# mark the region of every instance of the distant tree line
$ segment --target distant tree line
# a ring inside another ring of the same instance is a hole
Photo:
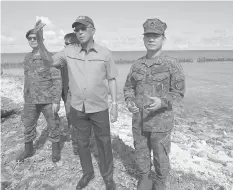
[[[200,57],[196,59],[196,62],[200,63],[207,62],[224,62],[233,61],[233,58],[212,58],[204,57]],[[1,67],[4,68],[19,68],[23,67],[23,62],[11,63],[7,62],[3,62],[2,64],[1,62]],[[114,63],[119,64],[131,64],[135,62],[137,60],[127,60],[119,59],[114,61],[116,62]],[[195,62],[195,60],[191,58],[178,58],[179,62],[184,63],[191,63]]]
[[[201,57],[203,58],[199,58],[198,57],[197,62],[218,62],[229,61],[233,61],[233,58],[211,58]]]
[[[233,61],[233,58],[213,58],[201,57],[199,58],[198,59],[197,57],[196,62],[200,63],[201,62],[222,62]],[[135,62],[137,60],[126,60],[118,59],[120,60],[116,60],[115,63],[118,64],[131,64]],[[184,63],[191,63],[195,62],[195,60],[191,58],[178,58],[179,62]]]
[[[4,68],[19,68],[23,67],[23,62],[11,63],[7,62],[3,62],[2,64],[1,62],[1,67]]]

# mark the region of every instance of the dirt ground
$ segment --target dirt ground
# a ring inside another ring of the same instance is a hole
[[[224,101],[218,98],[218,94],[214,94],[217,98],[207,99],[212,96],[214,87],[212,83],[207,83],[205,87],[193,88],[189,88],[188,93],[201,98],[199,102],[189,99],[181,103],[175,107],[175,127],[173,132],[171,153],[170,156],[172,169],[167,184],[167,190],[233,190],[233,120],[232,115],[233,107],[229,103],[233,96],[226,86],[219,87],[217,91],[226,92],[222,95]],[[1,120],[1,175],[2,189],[17,189],[63,190],[73,190],[82,174],[79,157],[73,154],[71,142],[63,140],[62,159],[57,163],[52,163],[51,158],[51,144],[47,139],[46,123],[42,114],[39,119],[37,129],[36,152],[34,156],[28,159],[23,163],[16,163],[15,158],[24,149],[23,138],[23,127],[20,116],[20,111],[23,107],[23,77],[16,77],[3,75],[1,79],[1,87],[2,109],[7,101],[11,109],[16,110],[12,115]],[[136,163],[135,165],[133,142],[131,128],[131,115],[127,110],[122,100],[119,106],[119,117],[117,123],[111,124],[112,142],[115,168],[114,175],[118,190],[136,189],[137,180],[139,176]],[[85,189],[105,190],[104,184],[99,172],[98,165],[98,156],[96,153],[95,146],[93,143],[91,147],[93,154],[93,164],[95,168],[95,177]],[[61,117],[63,129],[66,128],[65,110],[62,102],[59,114]]]

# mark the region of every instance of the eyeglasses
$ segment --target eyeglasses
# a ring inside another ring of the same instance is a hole
[[[69,45],[74,43],[71,43],[65,42],[65,45]]]
[[[65,42],[64,48],[65,47],[69,45],[74,44],[76,43],[71,43]]]
[[[93,28],[92,27],[82,26],[78,27],[76,27],[74,28],[74,32],[79,32],[81,30],[82,31],[86,31],[88,27],[89,28]]]
[[[32,40],[36,41],[38,39],[35,37],[28,37],[28,39],[27,37],[28,41],[32,41]]]
[[[164,35],[159,34],[147,33],[149,34],[144,34],[144,37],[149,38],[153,38],[157,39],[162,36]]]

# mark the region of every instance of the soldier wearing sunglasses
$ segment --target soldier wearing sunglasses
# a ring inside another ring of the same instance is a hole
[[[170,162],[169,155],[171,147],[171,136],[174,123],[173,104],[178,103],[184,97],[185,89],[185,78],[183,70],[177,59],[165,55],[162,49],[165,39],[165,31],[167,27],[167,24],[156,18],[152,19],[147,19],[143,25],[144,30],[143,39],[146,50],[147,50],[146,55],[136,61],[131,67],[124,86],[124,94],[126,103],[129,111],[133,113],[132,118],[132,131],[134,140],[135,154],[138,166],[141,172],[141,179],[138,181],[137,190],[165,190],[167,177],[170,169]],[[153,151],[153,162],[155,175],[151,175],[151,151]]]
[[[18,162],[23,162],[27,158],[33,156],[34,153],[33,142],[36,138],[36,133],[37,121],[41,113],[41,111],[46,119],[49,132],[49,138],[52,143],[52,161],[57,163],[60,159],[60,139],[59,118],[58,114],[60,102],[61,94],[61,80],[60,71],[53,67],[49,67],[45,62],[49,60],[45,60],[40,51],[37,39],[38,39],[37,31],[40,30],[42,32],[43,25],[40,20],[36,23],[35,28],[30,30],[26,33],[26,37],[30,46],[33,50],[25,56],[24,63],[24,74],[25,78],[24,83],[24,108],[22,112],[22,119],[24,126],[25,149],[23,153],[18,156],[16,160]],[[43,49],[47,52],[45,53],[50,53],[45,49]],[[51,56],[52,54],[48,55]]]

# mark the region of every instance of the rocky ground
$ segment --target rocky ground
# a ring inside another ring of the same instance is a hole
[[[221,91],[226,90],[227,95],[221,103],[218,98],[212,99],[213,103],[207,98],[212,92],[211,86],[205,88],[201,88],[189,89],[189,94],[200,95],[200,101],[196,102],[189,101],[186,106],[184,101],[180,105],[175,107],[176,120],[172,140],[172,146],[170,155],[172,168],[167,185],[167,190],[233,190],[233,121],[232,114],[233,106],[229,107],[229,103],[227,98],[232,99],[232,95],[223,85]],[[63,141],[62,160],[55,164],[51,162],[51,145],[47,138],[46,123],[41,113],[38,123],[38,138],[36,142],[37,153],[23,163],[16,163],[15,158],[23,149],[23,126],[20,117],[20,110],[22,110],[23,102],[22,89],[23,91],[23,78],[3,75],[1,79],[1,85],[2,109],[13,112],[9,116],[1,119],[1,175],[2,189],[18,189],[69,190],[73,190],[82,174],[79,158],[73,154],[72,149],[71,142]],[[136,184],[138,177],[137,165],[135,164],[133,142],[131,128],[131,115],[126,109],[123,100],[119,106],[119,118],[117,122],[111,125],[112,140],[115,166],[114,177],[119,190],[136,189]],[[98,156],[92,143],[93,161],[95,168],[95,179],[84,189],[105,189],[104,184],[98,169]],[[66,124],[64,107],[62,103],[60,113],[63,128]]]

